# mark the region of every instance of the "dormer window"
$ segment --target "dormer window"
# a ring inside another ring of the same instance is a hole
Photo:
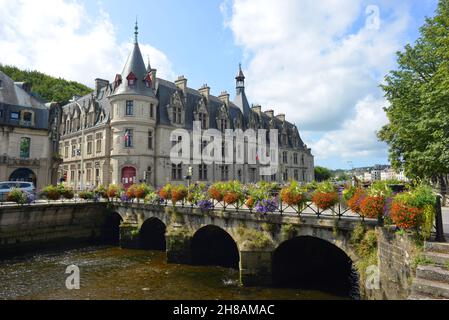
[[[114,89],[118,87],[122,82],[122,78],[121,75],[117,74],[114,81]]]
[[[147,88],[151,88],[152,86],[152,80],[150,74],[147,74],[144,80],[145,84]]]
[[[137,78],[132,72],[128,75],[127,80],[128,82],[128,86],[135,86],[137,79]]]

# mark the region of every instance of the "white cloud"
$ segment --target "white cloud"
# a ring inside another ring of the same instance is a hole
[[[385,154],[386,147],[384,143],[379,142],[376,136],[376,132],[386,123],[387,119],[385,113],[378,111],[386,105],[384,99],[377,99],[369,96],[358,102],[355,108],[355,116],[345,121],[341,129],[331,131],[323,135],[321,139],[312,145],[313,150],[317,158],[322,160],[337,155],[344,160],[348,160],[356,158],[364,158],[369,157],[378,158]]]
[[[245,71],[247,78],[247,91],[251,100],[286,114],[289,121],[297,123],[302,132],[326,132],[314,146],[313,152],[319,157],[367,157],[380,151],[374,131],[379,129],[386,121],[382,108],[385,104],[379,85],[385,74],[395,66],[395,52],[404,45],[404,37],[409,21],[407,5],[381,1],[379,5],[379,20],[372,9],[365,11],[370,4],[360,0],[284,0],[280,1],[260,0],[225,0],[221,7],[226,26],[232,30],[237,44],[243,47],[247,59]],[[364,133],[353,131],[347,126],[356,124]],[[361,112],[369,112],[371,116],[366,118]]]
[[[12,1],[0,0],[0,46],[1,50],[0,63],[16,65],[21,68],[34,69],[56,76],[81,82],[92,87],[94,79],[98,77],[112,80],[116,73],[120,73],[130,49],[129,43],[122,43],[117,40],[113,25],[107,13],[101,10],[99,14],[94,17],[89,15],[81,4],[75,1],[55,0],[45,0],[41,1],[29,0]],[[157,68],[160,76],[175,78],[172,65],[167,56],[159,50],[147,44],[141,44],[141,49],[144,56],[150,55],[152,66]],[[130,25],[130,36],[134,30]]]

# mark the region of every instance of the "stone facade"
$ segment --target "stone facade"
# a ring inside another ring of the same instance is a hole
[[[33,182],[37,188],[41,188],[56,181],[57,166],[54,167],[53,155],[56,151],[58,136],[56,130],[59,123],[59,106],[55,104],[46,104],[33,96],[30,91],[30,87],[23,83],[15,83],[8,77],[0,71],[0,181],[28,181]]]
[[[262,179],[270,181],[284,182],[293,179],[306,182],[314,180],[314,159],[310,149],[302,141],[296,126],[285,120],[285,115],[274,115],[273,111],[262,112],[260,106],[250,106],[245,93],[245,76],[240,68],[236,78],[236,95],[234,102],[230,102],[230,95],[224,91],[217,97],[210,94],[210,89],[206,84],[197,91],[188,87],[186,78],[182,76],[172,82],[157,77],[157,70],[144,63],[137,40],[136,31],[136,42],[121,74],[117,74],[113,82],[97,79],[94,92],[84,97],[77,98],[64,107],[60,129],[61,137],[59,148],[64,161],[59,170],[60,177],[66,177],[66,183],[77,189],[112,183],[127,185],[140,181],[158,187],[168,182],[186,183],[189,165],[184,163],[178,167],[172,164],[169,156],[173,143],[170,138],[173,130],[181,128],[192,132],[194,121],[199,121],[203,129],[215,129],[223,132],[227,129],[240,129],[244,131],[248,129],[277,129],[279,134],[279,163],[278,174],[271,176],[259,176],[261,164],[250,164],[258,155],[245,153],[245,164],[232,164],[218,163],[202,166],[192,165],[192,179],[196,181],[212,182],[220,180],[230,180],[237,179],[243,182],[255,182]],[[229,149],[235,159],[237,151]]]
[[[51,204],[38,204],[30,206],[4,206],[0,208],[0,255],[8,254],[17,254],[21,252],[28,252],[32,250],[48,248],[50,246],[63,247],[61,246],[72,244],[78,245],[100,239],[102,234],[102,229],[106,220],[107,215],[107,211],[104,204],[96,203],[81,203],[77,204],[71,203],[55,203]]]

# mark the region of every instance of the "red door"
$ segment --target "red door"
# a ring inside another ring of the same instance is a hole
[[[121,181],[124,188],[127,189],[133,184],[136,183],[136,169],[133,167],[124,167],[122,170],[122,176]]]

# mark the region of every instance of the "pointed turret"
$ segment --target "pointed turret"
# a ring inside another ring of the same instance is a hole
[[[132,94],[149,96],[154,97],[154,92],[151,85],[151,81],[148,83],[148,74],[147,67],[142,56],[138,42],[138,26],[136,20],[135,33],[135,39],[133,49],[129,56],[121,74],[116,77],[116,82],[114,85],[114,91],[113,95],[126,94]]]
[[[248,120],[251,109],[248,102],[245,92],[245,77],[241,67],[241,64],[239,64],[239,70],[236,77],[236,96],[234,102],[234,104],[238,106],[242,112],[243,115],[246,120],[247,118]]]

